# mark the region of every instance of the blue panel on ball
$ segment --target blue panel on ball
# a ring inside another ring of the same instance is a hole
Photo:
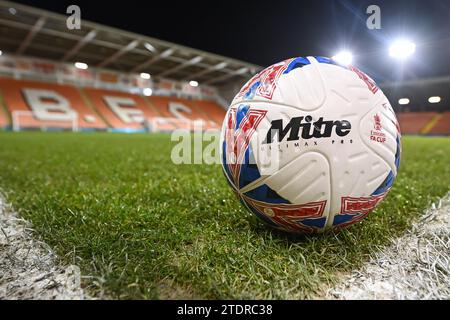
[[[293,70],[310,64],[310,62],[308,59],[301,57],[297,57],[299,58],[296,58],[291,62],[283,73],[283,74],[287,74]]]
[[[397,146],[395,158],[395,163],[397,170],[399,169],[401,154],[400,142],[400,138],[398,134],[397,136],[396,141],[397,142]]]
[[[252,99],[255,95],[257,89],[260,85],[261,83],[260,81],[256,81],[250,88],[246,93],[245,91],[244,98],[247,99]]]
[[[384,181],[382,183],[372,194],[374,196],[382,194],[385,192],[392,186],[395,179],[394,173],[391,170],[388,175]]]
[[[244,163],[242,164],[241,165],[239,183],[239,188],[242,188],[256,180],[260,178],[261,176],[257,166],[254,159],[253,152],[251,146],[249,146],[245,152]]]
[[[344,214],[340,214],[335,216],[334,217],[333,222],[333,226],[339,225],[350,221],[355,217],[354,215]]]
[[[257,200],[263,202],[274,204],[289,204],[291,203],[287,200],[283,198],[275,191],[266,185],[264,184],[259,187],[252,190],[244,194],[247,196],[255,200]]]
[[[325,225],[326,221],[326,217],[322,217],[324,218],[308,219],[304,219],[300,221],[300,223],[306,225],[306,226],[310,226],[319,228],[323,228]]]
[[[320,63],[329,64],[341,67],[347,69],[348,69],[348,67],[344,65],[338,63],[332,59],[326,57],[318,56],[313,57]]]
[[[376,196],[382,194],[387,191],[391,188],[394,182],[395,178],[395,176],[392,170],[391,170],[386,178],[381,184],[371,195]],[[398,135],[396,139],[397,143],[397,147],[395,157],[395,165],[397,169],[398,170],[400,163],[400,158],[401,154],[400,147],[400,139]]]
[[[236,114],[236,123],[235,130],[237,131],[239,127],[241,122],[245,117],[250,107],[249,105],[245,105],[241,104],[237,109]]]
[[[319,56],[315,56],[314,58],[320,63],[332,64],[336,64],[333,60],[327,57]]]

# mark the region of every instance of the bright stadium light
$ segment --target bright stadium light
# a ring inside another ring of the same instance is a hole
[[[332,57],[332,59],[336,61],[338,63],[344,65],[349,65],[351,64],[353,60],[353,56],[351,52],[347,51],[342,51]]]
[[[198,87],[198,85],[199,85],[197,81],[191,80],[189,83],[190,86],[194,87]]]
[[[389,55],[392,57],[401,59],[405,59],[415,53],[416,47],[415,43],[411,42],[412,41],[401,39],[403,40],[398,40],[396,41],[390,46],[389,51]]]
[[[398,100],[398,104],[401,105],[408,105],[410,102],[411,101],[407,98],[402,98]]]
[[[75,62],[74,65],[77,69],[81,69],[84,70],[88,69],[88,65],[86,63],[80,62]]]
[[[144,88],[143,90],[143,94],[146,96],[151,96],[152,94],[153,93],[151,88]]]
[[[140,73],[140,77],[143,79],[150,79],[151,77],[152,76],[148,73],[146,73],[142,72],[144,73]]]
[[[0,50],[0,57],[3,53],[2,50]]]
[[[441,101],[441,97],[437,96],[431,96],[433,97],[429,97],[428,102],[433,104],[435,103],[439,103]]]

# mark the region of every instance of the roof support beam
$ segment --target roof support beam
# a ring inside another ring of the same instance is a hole
[[[197,56],[193,58],[178,65],[159,74],[158,75],[159,77],[163,77],[173,73],[184,68],[189,66],[194,65],[200,62],[204,58],[201,56]]]
[[[46,18],[42,16],[36,21],[36,22],[30,30],[25,38],[22,42],[17,51],[16,52],[17,54],[21,54],[24,52],[35,36],[42,28],[46,22]]]
[[[138,65],[131,70],[132,72],[136,72],[141,70],[144,68],[149,66],[153,64],[161,59],[163,59],[171,55],[172,55],[175,50],[171,48],[167,49],[158,55],[151,58],[145,62],[139,65]]]
[[[13,47],[14,53],[18,51],[25,54],[35,48],[42,52],[35,53],[41,57],[54,59],[54,55],[63,62],[75,60],[84,61],[90,63],[95,62],[107,68],[116,69],[123,66],[128,71],[149,72],[156,77],[167,74],[167,78],[194,80],[219,84],[230,83],[235,80],[239,81],[261,69],[261,67],[237,60],[209,53],[141,35],[86,21],[82,24],[87,33],[67,32],[66,23],[67,16],[63,14],[58,14],[0,0],[0,11],[6,11],[12,6],[29,19],[22,19],[22,15],[17,15],[14,19],[7,15],[0,17],[0,28],[5,29],[0,42],[9,43],[8,47]],[[134,40],[139,41],[137,46],[127,53],[126,47]],[[125,60],[124,58],[132,53],[141,56],[136,64],[136,59]],[[100,48],[108,49],[91,52],[86,51],[87,47],[94,46]],[[110,39],[102,34],[114,33],[120,36],[115,39]],[[196,63],[191,57],[203,56],[203,60]],[[55,46],[55,42],[60,41],[67,45]],[[17,31],[25,36],[16,38]],[[36,41],[41,39],[45,34],[45,41]],[[186,72],[194,68],[196,71]],[[185,53],[177,55],[179,51]],[[116,65],[117,60],[122,63]],[[127,39],[125,43],[121,39]],[[190,67],[193,63],[196,67]],[[248,70],[242,71],[242,67]]]
[[[415,80],[397,81],[382,82],[379,86],[383,89],[388,88],[404,87],[411,86],[420,86],[437,84],[450,83],[450,76],[444,76],[440,77],[428,78],[423,78],[418,80],[414,79]]]
[[[220,77],[214,78],[205,82],[202,83],[206,84],[211,84],[225,80],[226,80],[235,76],[241,75],[249,71],[247,67],[243,67],[231,73],[227,74],[224,75]]]
[[[196,73],[184,78],[184,80],[195,79],[201,76],[205,75],[214,71],[220,70],[226,67],[227,65],[227,63],[225,62],[221,62],[219,63]]]
[[[99,67],[103,67],[118,59],[121,56],[127,52],[133,50],[139,43],[139,41],[137,40],[133,40],[125,46],[108,58],[103,61],[96,66]]]
[[[88,33],[76,43],[74,47],[65,53],[65,54],[61,59],[61,61],[65,61],[72,57],[74,55],[79,52],[79,50],[96,37],[97,33],[95,30],[92,30]]]

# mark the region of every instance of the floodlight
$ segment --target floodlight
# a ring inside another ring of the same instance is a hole
[[[398,100],[398,104],[401,105],[408,105],[410,102],[411,101],[407,98],[402,98]]]
[[[86,63],[80,62],[75,62],[74,65],[76,68],[84,70],[88,69],[88,65]]]
[[[398,40],[396,41],[390,46],[389,51],[389,55],[392,57],[401,59],[405,59],[414,54],[416,47],[415,43],[411,42],[412,41],[401,39],[403,40]]]
[[[336,61],[338,63],[344,65],[349,65],[351,64],[353,60],[353,56],[351,52],[347,51],[342,51],[332,57],[332,59]]]
[[[433,97],[429,97],[428,102],[433,104],[435,103],[439,103],[441,101],[441,97],[437,96],[431,96]]]
[[[143,90],[143,94],[146,96],[151,96],[153,92],[151,88],[144,88]]]

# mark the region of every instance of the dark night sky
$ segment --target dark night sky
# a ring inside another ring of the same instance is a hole
[[[81,8],[82,18],[195,48],[243,60],[264,66],[292,56],[319,55],[330,56],[345,47],[351,50],[355,56],[354,64],[361,68],[378,80],[396,79],[403,72],[405,78],[437,76],[450,74],[450,0],[396,0],[384,1],[368,0],[352,1],[348,0],[272,1],[177,1],[173,0],[143,1],[128,0],[124,1],[64,1],[20,1],[18,2],[64,14],[68,4],[78,4]],[[417,53],[402,67],[398,61],[389,57],[387,52],[389,44],[396,38],[401,36],[408,37],[417,43]],[[366,7],[371,4],[378,4],[381,8],[382,30],[367,30],[366,25]]]

